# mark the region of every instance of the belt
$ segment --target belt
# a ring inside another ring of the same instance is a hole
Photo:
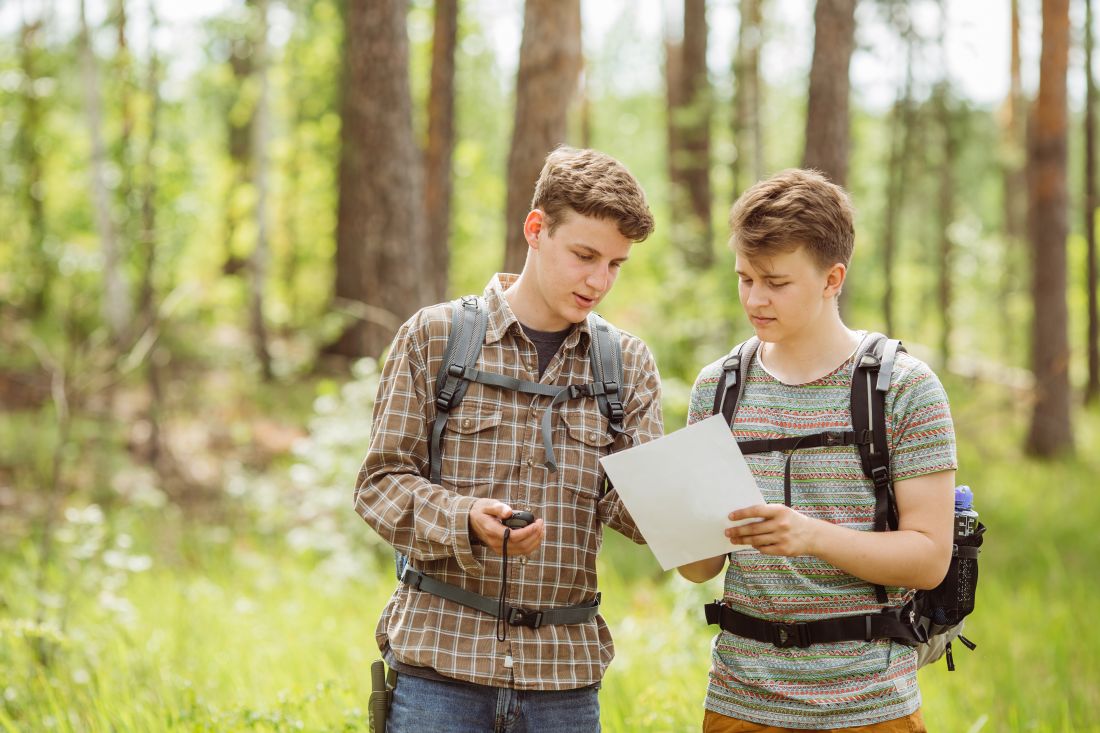
[[[916,624],[916,612],[911,604],[901,608],[887,609],[880,613],[840,617],[801,622],[773,622],[736,611],[724,603],[716,601],[705,606],[707,624],[718,625],[727,632],[784,648],[794,647],[805,648],[813,644],[886,638],[912,645],[926,641],[928,635]]]

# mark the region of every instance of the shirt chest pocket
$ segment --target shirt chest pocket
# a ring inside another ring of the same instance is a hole
[[[498,407],[475,403],[461,405],[450,414],[446,422],[441,440],[441,482],[444,486],[465,487],[492,482],[498,478],[495,474],[500,471],[502,465],[510,465],[511,460],[507,436],[502,435],[502,412]]]
[[[555,449],[559,454],[559,474],[562,487],[586,498],[597,499],[601,496],[604,475],[598,460],[610,452],[613,440],[607,421],[599,411],[594,409],[567,409],[560,412],[560,424],[565,429],[557,431]]]

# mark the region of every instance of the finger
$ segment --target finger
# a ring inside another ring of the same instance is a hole
[[[727,517],[732,521],[739,521],[747,519],[765,519],[775,515],[775,513],[781,509],[773,505],[761,504],[742,508],[732,512]]]
[[[518,554],[527,554],[534,551],[542,542],[544,535],[544,524],[540,518],[536,522],[520,530],[513,530],[509,540],[509,549],[514,551]]]
[[[495,501],[486,505],[482,511],[484,514],[495,517],[501,520],[509,517],[514,513],[512,509],[508,504],[499,501]]]

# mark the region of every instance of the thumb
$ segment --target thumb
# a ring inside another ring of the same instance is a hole
[[[483,512],[488,515],[494,516],[503,519],[509,517],[513,512],[510,506],[500,501],[491,501],[484,507]]]

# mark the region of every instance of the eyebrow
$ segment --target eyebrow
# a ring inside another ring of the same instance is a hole
[[[765,279],[780,279],[789,278],[791,275],[776,273],[764,273],[759,276]],[[741,276],[746,276],[746,273],[742,270],[736,268],[735,273]]]
[[[586,244],[577,241],[573,246],[583,251],[588,254],[598,257],[603,257],[602,253],[594,248]],[[612,261],[621,263],[626,261],[629,259],[629,255],[619,258],[612,258]]]

